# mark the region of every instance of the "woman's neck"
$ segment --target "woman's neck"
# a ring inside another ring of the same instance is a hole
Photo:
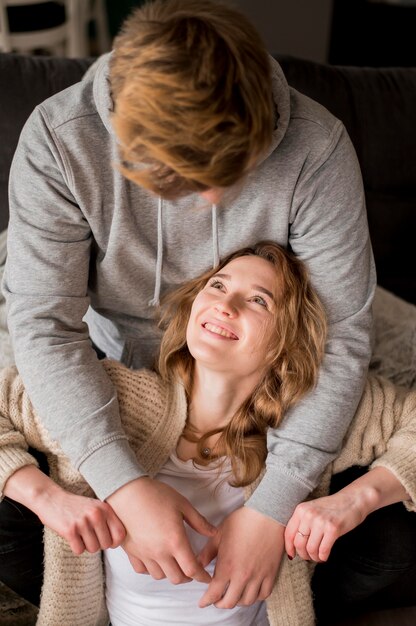
[[[234,379],[228,377],[223,373],[200,367],[196,362],[194,372],[188,419],[190,424],[195,428],[199,435],[215,429],[225,427],[239,408],[251,393],[257,383],[257,376],[248,380]]]

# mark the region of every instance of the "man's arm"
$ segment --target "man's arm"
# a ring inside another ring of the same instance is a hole
[[[270,578],[276,575],[284,550],[284,527],[296,507],[316,485],[323,470],[336,455],[359,402],[370,357],[371,306],[376,284],[375,270],[369,236],[361,174],[355,152],[341,123],[337,123],[319,159],[305,165],[294,194],[289,237],[290,247],[308,266],[312,282],[328,311],[329,333],[324,360],[316,388],[288,413],[278,429],[269,431],[266,474],[244,508],[233,513],[222,523],[220,538],[212,538],[199,556],[204,564],[218,551],[215,575],[201,601],[201,607],[213,603],[219,608],[232,608],[238,604],[248,604],[264,599],[270,592]],[[258,537],[257,544],[253,543],[252,537]]]
[[[75,194],[71,171],[66,168],[66,153],[49,125],[40,106],[32,115],[23,130],[13,163],[10,176],[10,221],[8,235],[8,255],[3,289],[7,299],[9,328],[14,347],[16,363],[32,402],[53,439],[57,440],[77,470],[81,473],[100,499],[108,499],[127,530],[126,549],[133,559],[161,563],[163,573],[180,583],[187,579],[188,574],[204,582],[211,578],[199,565],[188,541],[183,522],[185,518],[199,533],[210,536],[216,531],[180,494],[144,476],[122,428],[116,394],[110,379],[91,348],[87,325],[81,321],[90,303],[87,293],[92,235]],[[151,511],[148,503],[151,495],[153,504]]]
[[[319,160],[307,165],[295,191],[290,229],[290,244],[295,254],[307,264],[312,282],[326,308],[329,326],[325,355],[316,388],[288,413],[279,429],[269,432],[268,443],[267,472],[247,505],[285,525],[297,504],[304,499],[316,485],[324,468],[336,455],[359,402],[363,388],[371,351],[370,338],[372,321],[371,308],[376,282],[374,264],[369,236],[361,173],[353,147],[342,125],[338,123],[328,139],[327,148]]]
[[[120,423],[116,396],[110,380],[92,350],[87,325],[81,321],[89,305],[87,292],[92,234],[74,195],[71,173],[66,166],[66,155],[50,128],[42,109],[38,108],[29,119],[22,133],[10,172],[10,220],[8,232],[8,255],[3,286],[8,308],[8,323],[15,353],[16,363],[33,404],[52,436],[58,440],[76,468],[81,472],[100,498],[104,499],[124,484],[142,475]]]

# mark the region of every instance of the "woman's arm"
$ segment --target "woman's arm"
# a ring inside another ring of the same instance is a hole
[[[297,507],[286,528],[285,535],[285,548],[290,559],[297,554],[304,559],[319,562],[326,561],[336,540],[363,522],[368,515],[374,511],[388,505],[411,499],[405,488],[392,472],[384,467],[375,467],[336,493],[332,495],[301,503]]]
[[[68,541],[71,549],[77,555],[81,554],[86,550],[92,553],[101,549],[114,548],[120,545],[125,537],[125,529],[121,522],[109,505],[96,499],[73,494],[64,490],[50,478],[33,465],[26,465],[15,472],[8,478],[3,491],[4,495],[24,505],[36,514],[44,524]]]

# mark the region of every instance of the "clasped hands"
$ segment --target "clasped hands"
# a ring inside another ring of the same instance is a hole
[[[126,528],[127,534],[122,544],[135,571],[139,573],[148,573],[155,579],[167,578],[174,584],[186,583],[193,579],[209,585],[198,603],[201,608],[214,604],[218,608],[233,608],[238,605],[247,606],[267,598],[271,593],[284,549],[284,527],[273,520],[247,507],[236,510],[227,517],[218,528],[213,527],[186,499],[169,486],[146,477],[142,477],[129,483],[114,493],[108,501]],[[207,537],[208,541],[198,556],[193,553],[185,531],[184,521],[196,531]],[[217,556],[215,571],[213,578],[204,568]]]
[[[169,486],[144,476],[132,481],[115,492],[106,503],[65,492],[56,485],[48,495],[49,505],[37,511],[43,522],[69,541],[71,549],[77,554],[122,545],[136,573],[149,574],[155,579],[168,578],[172,584],[186,583],[193,579],[209,585],[198,603],[201,608],[214,604],[218,608],[231,608],[250,605],[267,598],[272,590],[284,549],[290,558],[298,554],[301,558],[318,561],[326,561],[336,538],[360,523],[365,515],[355,502],[356,498],[347,497],[343,493],[302,503],[296,509],[286,527],[248,507],[243,507],[233,512],[215,529],[182,495]],[[184,522],[208,539],[199,555],[193,553],[185,529]],[[204,568],[217,556],[215,572],[212,578]]]

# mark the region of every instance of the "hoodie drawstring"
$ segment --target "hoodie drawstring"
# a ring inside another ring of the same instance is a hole
[[[219,248],[218,237],[217,214],[217,208],[216,204],[212,204],[212,235],[213,257],[213,268],[217,267],[219,263]]]
[[[162,275],[163,255],[163,199],[159,196],[158,205],[157,238],[157,255],[156,262],[155,283],[153,300],[152,298],[148,303],[148,307],[157,307],[160,303],[160,296]],[[213,269],[219,264],[219,251],[218,232],[217,209],[216,204],[212,204],[212,238],[213,260]]]
[[[157,235],[157,252],[156,269],[155,282],[154,295],[153,299],[149,301],[148,306],[151,307],[155,307],[159,306],[160,302],[161,280],[162,275],[163,253],[163,217],[162,213],[163,207],[163,199],[159,196],[158,205],[158,212]]]

